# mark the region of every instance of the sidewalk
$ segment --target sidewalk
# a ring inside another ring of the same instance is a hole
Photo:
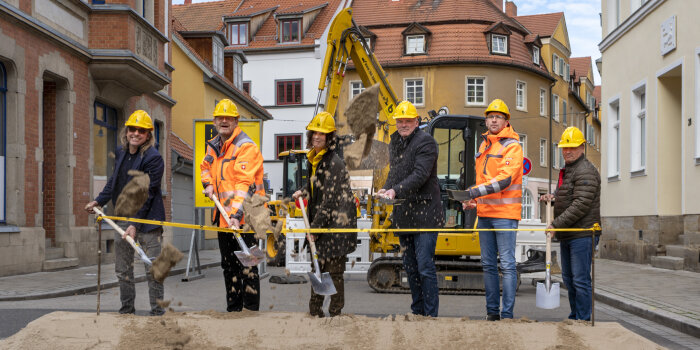
[[[51,272],[40,272],[22,275],[0,277],[0,302],[5,301],[27,300],[52,298],[92,292],[97,290],[97,264],[78,268]],[[112,288],[119,284],[114,270],[114,263],[101,265],[101,289]],[[220,265],[220,254],[218,250],[201,250],[199,253],[201,269]],[[144,264],[138,260],[134,260],[134,275],[136,282],[141,282],[146,280]],[[176,266],[171,269],[169,276],[184,274],[187,264],[187,254]],[[195,266],[195,259],[193,255],[191,266]],[[197,270],[195,269],[190,275],[197,275]]]
[[[642,265],[603,259],[596,259],[595,268],[595,282],[596,300],[693,336],[700,337],[700,273],[668,270]],[[26,300],[58,297],[96,291],[96,283],[97,265],[53,272],[44,272],[4,277],[0,277],[0,301]],[[220,262],[219,250],[204,250],[199,252],[202,268],[217,266]],[[114,273],[114,264],[103,264],[102,269],[102,289],[117,286],[117,280]],[[171,275],[184,274],[187,261],[187,256],[171,270]],[[146,280],[142,264],[136,263],[135,272],[137,281]],[[560,275],[555,275],[554,280],[560,280]]]

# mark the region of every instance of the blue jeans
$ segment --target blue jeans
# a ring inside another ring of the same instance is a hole
[[[571,311],[568,318],[578,320],[590,321],[592,303],[591,264],[591,259],[592,249],[590,236],[568,240],[560,241],[562,277],[563,281],[568,291],[568,295]],[[599,237],[596,237],[595,244],[598,244]]]
[[[403,257],[403,264],[407,275],[412,297],[411,309],[414,314],[428,316],[437,317],[439,304],[438,289],[436,270],[434,259],[437,237],[438,233],[422,233],[418,234],[399,235],[400,245],[404,248]]]
[[[483,265],[487,315],[498,315],[502,318],[513,318],[513,310],[517,285],[517,276],[515,256],[516,231],[480,231],[479,236],[482,266]],[[517,229],[519,220],[483,217],[478,217],[478,229]],[[503,278],[503,284],[502,311],[500,311],[500,284],[498,266],[499,256]]]

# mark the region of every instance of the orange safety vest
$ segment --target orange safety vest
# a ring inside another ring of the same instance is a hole
[[[214,190],[230,218],[237,218],[242,225],[244,221],[242,205],[244,199],[255,194],[266,195],[263,183],[263,158],[258,147],[240,128],[236,127],[231,137],[222,144],[219,136],[207,141],[206,155],[200,165],[202,185],[206,188],[210,184],[214,186]],[[219,219],[219,227],[228,227],[225,220]],[[216,209],[213,220],[217,219],[219,213]]]
[[[513,127],[509,124],[495,136],[487,132],[481,135],[484,140],[479,147],[479,151],[476,155],[476,184],[469,189],[472,198],[477,199],[477,215],[481,217],[514,219],[521,220],[523,161],[523,151],[519,143],[519,135],[513,131]]]

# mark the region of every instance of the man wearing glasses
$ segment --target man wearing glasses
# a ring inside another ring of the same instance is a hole
[[[137,110],[131,114],[120,133],[119,138],[121,145],[116,152],[114,172],[108,180],[103,189],[96,199],[86,205],[85,209],[90,213],[95,206],[103,206],[111,201],[114,206],[118,197],[132,177],[128,174],[129,170],[139,170],[149,175],[150,181],[147,201],[133,217],[135,218],[161,221],[165,221],[165,211],[162,196],[160,190],[164,169],[164,161],[155,146],[154,129],[152,120],[148,113],[142,110]],[[134,256],[134,251],[131,246],[119,233],[115,233],[115,271],[119,280],[121,305],[119,313],[135,313],[135,289],[133,268]],[[161,226],[146,224],[138,224],[121,221],[118,223],[126,233],[141,245],[147,255],[152,257],[160,255],[163,230]],[[164,310],[156,301],[164,299],[164,288],[162,283],[155,280],[150,271],[150,266],[146,266],[149,291],[149,299],[151,307],[151,315],[164,315]]]
[[[486,298],[487,320],[496,322],[502,318],[513,318],[513,310],[517,285],[517,277],[515,255],[516,231],[498,231],[498,229],[517,229],[521,214],[523,163],[523,152],[519,142],[519,136],[509,123],[510,115],[507,105],[501,99],[494,99],[485,111],[487,132],[482,135],[483,141],[476,156],[476,184],[466,190],[466,200],[462,202],[464,209],[477,208],[478,229],[497,229],[493,231],[479,231],[481,258],[483,267]],[[501,308],[498,263],[499,256],[503,278],[503,295]]]

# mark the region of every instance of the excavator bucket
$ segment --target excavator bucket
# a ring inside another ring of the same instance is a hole
[[[377,169],[384,168],[388,163],[388,145],[373,139],[376,129],[377,114],[380,108],[379,101],[379,84],[376,84],[365,90],[351,101],[345,112],[345,118],[355,141],[343,150],[345,161],[350,169]]]

